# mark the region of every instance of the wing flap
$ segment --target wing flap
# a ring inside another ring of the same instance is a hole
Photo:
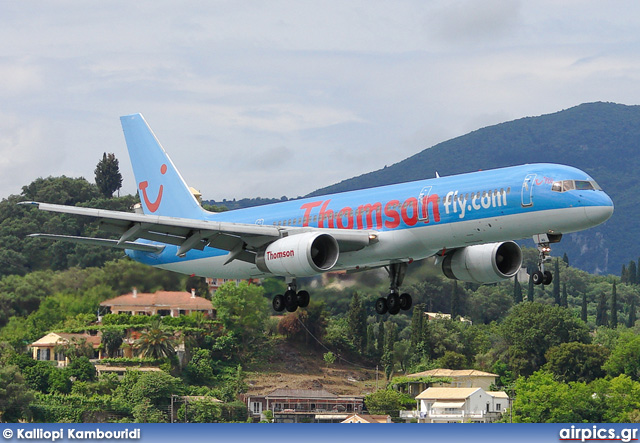
[[[121,249],[127,249],[153,253],[160,253],[164,248],[164,246],[147,244],[127,241],[120,243],[116,240],[95,238],[82,237],[62,235],[46,234],[30,234],[29,237],[36,238],[41,238],[53,240],[58,240],[82,244],[85,244],[97,246],[104,246]]]

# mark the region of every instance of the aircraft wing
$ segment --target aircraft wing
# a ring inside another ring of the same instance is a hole
[[[23,202],[19,204],[36,206],[41,210],[97,218],[101,228],[121,235],[119,240],[94,239],[69,236],[56,236],[48,234],[35,234],[36,237],[85,243],[151,252],[159,252],[163,246],[134,242],[140,239],[179,246],[177,256],[183,256],[191,249],[203,250],[206,246],[231,252],[228,262],[235,259],[255,263],[255,251],[280,238],[304,232],[314,231],[330,233],[338,243],[341,252],[355,251],[363,248],[377,240],[377,233],[370,231],[350,231],[335,229],[322,229],[307,227],[281,227],[161,216],[34,202]]]

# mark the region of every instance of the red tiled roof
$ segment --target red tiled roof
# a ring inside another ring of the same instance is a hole
[[[134,297],[133,293],[126,294],[100,303],[100,306],[136,308],[144,309],[151,306],[190,310],[213,310],[212,302],[202,297],[192,297],[191,293],[181,292],[159,291],[155,293],[137,293]]]

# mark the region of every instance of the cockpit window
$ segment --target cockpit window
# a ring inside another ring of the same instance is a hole
[[[575,188],[578,190],[595,190],[591,182],[587,181],[581,181],[577,180],[573,183],[575,183]]]
[[[575,190],[601,190],[600,186],[596,182],[592,180],[565,180],[553,182],[552,187],[552,191],[557,192],[565,192]]]

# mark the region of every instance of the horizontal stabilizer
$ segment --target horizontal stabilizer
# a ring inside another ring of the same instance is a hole
[[[30,234],[29,237],[37,238],[41,238],[53,240],[58,240],[90,245],[111,247],[121,249],[135,250],[144,252],[157,253],[161,252],[164,248],[164,246],[154,245],[136,242],[127,242],[127,241],[119,243],[117,240],[83,237],[49,234]]]

